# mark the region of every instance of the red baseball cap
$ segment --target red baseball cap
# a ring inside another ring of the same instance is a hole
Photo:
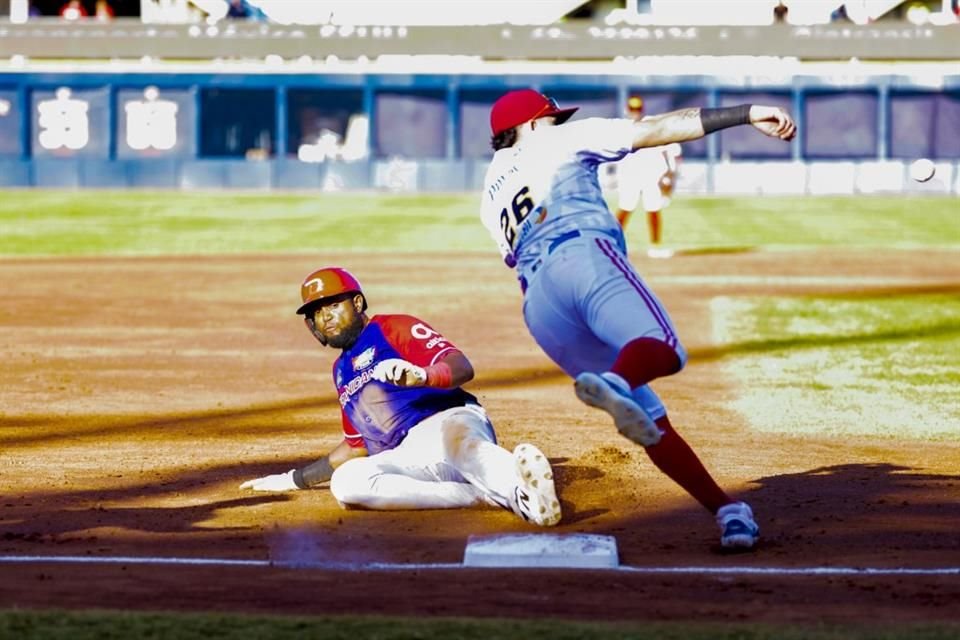
[[[492,131],[495,135],[537,118],[551,116],[556,117],[556,123],[560,124],[569,119],[578,108],[561,109],[555,100],[547,97],[532,89],[522,89],[508,92],[499,98],[494,104],[490,113],[490,122]]]

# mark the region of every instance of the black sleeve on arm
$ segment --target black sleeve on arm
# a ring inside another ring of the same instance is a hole
[[[333,468],[329,460],[329,456],[324,456],[315,462],[301,469],[295,469],[293,476],[293,480],[297,487],[301,489],[307,489],[320,484],[330,479],[333,473]]]
[[[717,108],[702,108],[700,112],[701,123],[705,134],[711,133],[715,131],[735,126],[746,124],[750,124],[750,104],[731,107]]]

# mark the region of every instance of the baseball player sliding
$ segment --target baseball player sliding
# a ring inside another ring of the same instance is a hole
[[[309,466],[244,482],[239,488],[263,491],[283,491],[312,488],[329,481],[330,490],[341,506],[385,510],[454,508],[491,505],[509,509],[525,520],[541,526],[553,526],[561,520],[561,508],[555,492],[552,469],[545,455],[532,444],[519,444],[512,453],[498,445],[492,423],[476,398],[460,387],[475,376],[470,362],[458,348],[426,323],[410,315],[366,315],[367,301],[356,278],[343,268],[330,267],[311,272],[301,285],[302,304],[298,309],[311,333],[321,344],[343,351],[333,364],[333,377],[341,405],[342,441],[337,447]]]
[[[495,152],[486,174],[480,217],[499,248],[506,264],[516,269],[524,296],[523,313],[528,329],[545,353],[575,380],[575,393],[584,404],[607,411],[621,434],[643,447],[654,464],[711,512],[719,523],[722,547],[752,548],[760,535],[749,504],[732,500],[715,482],[696,455],[671,424],[664,406],[647,384],[656,378],[673,374],[683,367],[687,356],[666,310],[629,262],[622,228],[603,200],[597,172],[599,164],[617,161],[638,149],[691,140],[731,126],[750,125],[767,135],[790,141],[797,130],[791,117],[780,108],[752,105],[713,109],[686,109],[636,120],[591,118],[566,124],[577,108],[561,109],[556,102],[532,89],[511,91],[498,99],[491,109],[492,145]]]

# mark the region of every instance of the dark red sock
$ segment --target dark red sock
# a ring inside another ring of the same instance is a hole
[[[633,340],[625,345],[619,353],[610,371],[617,374],[626,380],[632,389],[639,387],[657,378],[670,375],[680,370],[680,361],[679,357],[674,349],[660,340],[653,338],[642,337]]]
[[[678,484],[713,514],[721,507],[732,502],[729,496],[718,486],[695,453],[685,441],[673,428],[667,416],[656,421],[657,426],[664,432],[661,440],[655,445],[645,448],[646,453],[655,465],[665,474]]]

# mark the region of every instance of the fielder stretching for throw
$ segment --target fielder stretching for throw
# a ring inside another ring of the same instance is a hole
[[[474,377],[473,367],[463,353],[426,323],[410,315],[366,315],[367,302],[357,279],[342,268],[324,268],[309,274],[301,286],[302,304],[298,310],[314,337],[323,345],[343,350],[333,365],[333,376],[340,401],[344,440],[326,456],[305,467],[244,482],[239,488],[263,491],[283,491],[312,488],[329,480],[331,492],[342,506],[384,510],[455,508],[489,505],[502,507],[539,526],[553,526],[561,520],[561,508],[555,492],[552,469],[545,455],[531,444],[519,444],[512,454],[497,444],[493,426],[475,397],[460,387]]]
[[[733,501],[714,481],[693,451],[672,427],[663,404],[647,384],[652,380],[679,372],[687,357],[667,312],[628,260],[622,228],[605,203],[598,178],[598,164],[620,160],[636,149],[692,140],[728,127],[749,124],[768,136],[790,141],[797,131],[792,118],[780,108],[752,105],[714,109],[685,109],[638,120],[592,118],[565,124],[577,108],[564,109],[535,90],[527,89],[507,92],[491,108],[492,143],[495,153],[487,170],[480,217],[498,246],[507,265],[515,268],[524,294],[523,313],[527,327],[544,352],[575,380],[575,392],[580,401],[610,413],[621,434],[644,447],[654,464],[717,517],[723,547],[754,547],[760,532],[747,503]]]

